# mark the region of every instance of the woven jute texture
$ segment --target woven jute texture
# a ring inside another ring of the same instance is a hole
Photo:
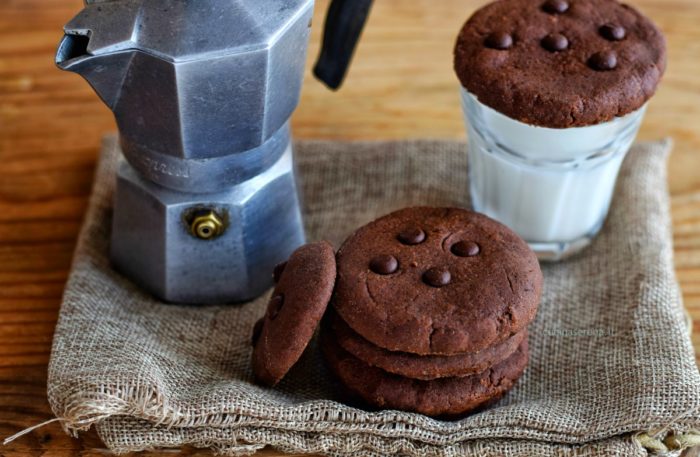
[[[254,321],[263,314],[267,295],[247,304],[232,306],[177,306],[161,304],[110,269],[107,256],[115,171],[119,153],[114,138],[106,139],[88,214],[79,240],[56,331],[49,370],[48,397],[54,412],[70,432],[95,426],[109,449],[120,452],[189,444],[233,455],[249,454],[268,444],[290,452],[311,452],[338,456],[359,455],[459,456],[464,455],[647,455],[634,435],[644,432],[661,438],[669,433],[683,433],[700,429],[700,382],[673,268],[671,228],[666,178],[667,142],[637,144],[623,165],[611,211],[602,232],[588,249],[566,262],[543,265],[545,284],[541,306],[530,331],[531,362],[514,389],[491,409],[456,421],[442,421],[407,412],[366,410],[339,402],[335,383],[323,365],[315,341],[281,384],[273,390],[252,384],[250,335]],[[303,142],[297,145],[298,172],[303,191],[305,222],[309,240],[329,239],[337,246],[354,229],[378,216],[408,205],[469,205],[465,144],[439,141],[363,143]]]

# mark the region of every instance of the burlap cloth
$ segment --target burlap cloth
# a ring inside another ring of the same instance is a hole
[[[109,268],[107,254],[117,148],[113,137],[105,140],[88,214],[79,240],[56,331],[49,370],[48,397],[55,414],[71,432],[94,426],[110,450],[121,452],[189,444],[233,455],[247,454],[270,444],[284,451],[347,455],[625,455],[647,455],[637,436],[652,440],[700,429],[700,382],[672,263],[672,242],[666,176],[669,142],[636,145],[623,166],[610,215],[600,236],[586,252],[564,263],[544,265],[545,284],[543,300],[530,333],[531,361],[526,373],[513,390],[492,409],[457,421],[440,421],[416,414],[392,411],[370,412],[337,402],[336,389],[313,344],[287,378],[273,391],[251,383],[250,336],[253,323],[263,313],[267,296],[241,306],[176,307],[156,301]],[[305,220],[309,240],[329,239],[338,245],[351,231],[379,215],[410,205],[468,205],[466,146],[458,142],[418,141],[373,143],[301,142],[297,148],[298,169],[303,189]]]

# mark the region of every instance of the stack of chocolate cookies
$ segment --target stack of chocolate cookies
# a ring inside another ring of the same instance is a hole
[[[508,228],[481,214],[454,208],[407,208],[381,218],[360,229],[347,239],[337,254],[337,275],[331,311],[323,327],[321,346],[331,369],[348,389],[368,403],[380,407],[414,411],[433,416],[463,414],[500,398],[522,374],[527,363],[527,326],[535,316],[540,296],[542,277],[537,259],[526,243]]]
[[[327,270],[318,281],[303,281],[296,284],[308,291],[315,290],[315,284],[323,285],[324,297],[328,296],[328,279],[333,277],[334,283],[330,308],[323,319],[320,345],[329,367],[347,391],[369,404],[377,407],[413,411],[432,416],[458,416],[499,399],[523,373],[528,361],[527,326],[535,316],[542,286],[542,276],[537,259],[526,243],[508,228],[483,215],[462,209],[418,207],[404,209],[380,218],[361,228],[346,240],[336,255],[334,271]],[[305,308],[315,322],[326,306],[318,300]],[[293,255],[283,272],[278,286],[292,277]],[[269,307],[262,328],[274,325]],[[282,293],[279,286],[273,294],[272,304]],[[327,249],[322,258],[329,259]]]

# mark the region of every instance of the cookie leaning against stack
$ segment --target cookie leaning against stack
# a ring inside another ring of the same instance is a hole
[[[527,363],[527,326],[535,316],[542,286],[542,276],[537,259],[526,243],[507,227],[483,215],[462,209],[417,207],[404,209],[380,218],[361,228],[346,240],[336,256],[338,270],[332,303],[335,312],[330,313],[323,326],[322,348],[331,369],[348,390],[374,406],[414,411],[433,416],[462,414],[494,401],[504,394],[522,374]]]
[[[542,275],[536,258],[525,242],[506,227],[483,215],[462,209],[418,207],[397,211],[365,225],[347,239],[334,260],[330,244],[322,242],[303,246],[293,253],[287,265],[275,272],[277,284],[266,313],[254,335],[253,370],[258,380],[269,385],[277,383],[303,352],[324,312],[333,288],[332,308],[322,322],[321,347],[328,365],[348,391],[371,405],[379,407],[414,411],[433,416],[455,416],[477,409],[500,398],[522,374],[527,363],[527,326],[535,316],[542,285]]]

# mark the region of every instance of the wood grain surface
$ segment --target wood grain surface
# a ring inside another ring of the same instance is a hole
[[[86,203],[102,134],[116,130],[112,115],[79,76],[58,71],[52,62],[63,24],[81,9],[81,0],[0,0],[0,438],[52,417],[46,398],[46,369],[61,296]],[[458,102],[458,85],[451,69],[451,55],[454,38],[462,22],[483,0],[377,0],[346,83],[339,93],[331,93],[307,74],[301,103],[292,121],[297,138],[372,139],[429,137],[434,138],[465,138]],[[672,193],[677,270],[688,311],[694,317],[693,340],[696,350],[700,349],[700,77],[700,2],[696,0],[629,0],[658,23],[669,38],[669,69],[660,90],[651,104],[640,137],[646,140],[672,136],[677,143],[670,161],[669,185]],[[93,432],[78,439],[69,438],[55,422],[0,448],[0,456],[69,456],[104,455],[104,447]],[[317,4],[308,63],[316,57],[327,0]],[[186,448],[184,455],[210,455],[201,451]],[[270,449],[260,455],[279,455]]]

